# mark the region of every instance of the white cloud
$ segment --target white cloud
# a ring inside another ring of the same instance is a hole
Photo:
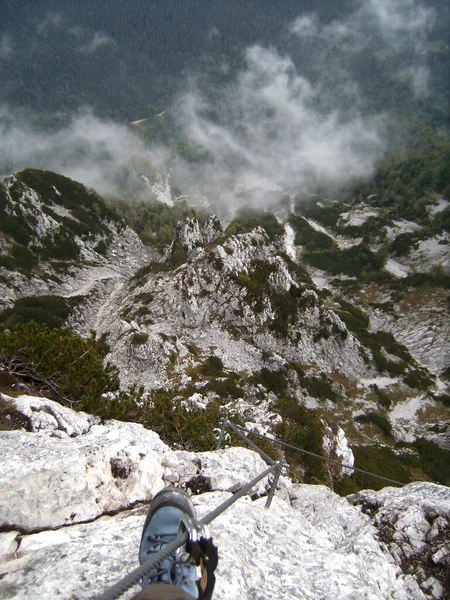
[[[50,29],[54,28],[58,29],[64,26],[64,20],[61,14],[53,12],[48,12],[44,20],[40,22],[40,23],[37,27],[37,31],[40,35],[44,33]]]
[[[129,127],[98,118],[88,111],[79,112],[71,118],[67,125],[49,133],[36,128],[30,120],[5,107],[0,112],[0,163],[16,170],[27,166],[51,169],[79,180],[105,194],[121,195],[125,186],[130,186],[143,196],[150,193],[141,175],[155,182],[159,170],[164,175],[171,170],[174,184],[188,195],[208,198],[216,203],[222,202],[232,209],[243,203],[265,206],[288,193],[338,186],[356,177],[370,177],[385,148],[387,118],[384,114],[364,116],[364,101],[349,64],[363,52],[386,58],[386,63],[392,64],[390,76],[406,78],[417,95],[426,93],[428,71],[419,61],[435,13],[414,0],[359,0],[357,8],[347,19],[324,24],[314,15],[299,16],[290,28],[293,55],[299,51],[304,63],[282,54],[276,49],[256,45],[246,50],[246,65],[233,82],[216,89],[192,77],[186,91],[178,97],[171,113],[176,122],[174,130],[183,132],[183,140],[209,158],[200,163],[187,162],[173,148],[149,147]],[[71,28],[70,33],[77,38],[80,52],[92,53],[113,41],[103,33]],[[48,15],[44,27],[61,26],[63,20],[57,15]]]
[[[150,164],[158,168],[165,157],[164,152],[150,151],[139,138],[127,126],[97,118],[88,110],[81,111],[72,117],[67,125],[50,132],[37,127],[22,114],[18,114],[4,105],[0,110],[0,137],[2,141],[0,148],[0,165],[14,171],[27,167],[49,169],[68,176],[96,189],[100,194],[120,196],[123,190],[122,185],[126,183],[143,192],[148,190],[134,169],[137,164],[141,170],[148,169]]]
[[[84,44],[78,48],[78,51],[87,54],[92,54],[98,51],[99,48],[109,45],[113,45],[114,43],[113,39],[109,36],[101,32],[95,32],[93,36]]]
[[[195,88],[180,98],[177,108],[180,123],[188,140],[208,153],[212,158],[212,162],[182,170],[184,180],[197,187],[197,193],[216,196],[225,191],[245,192],[246,201],[262,203],[273,199],[275,189],[278,196],[292,189],[337,185],[355,177],[370,175],[384,148],[382,139],[383,117],[364,118],[357,113],[350,117],[344,117],[337,109],[324,113],[319,109],[320,86],[314,86],[299,74],[290,58],[278,54],[275,50],[255,46],[247,51],[247,69],[239,75],[237,82],[225,89],[221,89],[215,100],[208,100]],[[173,177],[178,178],[180,171],[175,168]],[[218,119],[211,120],[210,114],[220,115]]]

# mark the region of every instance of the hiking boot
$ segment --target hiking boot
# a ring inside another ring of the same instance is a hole
[[[151,504],[143,529],[139,552],[139,558],[141,564],[158,552],[177,537],[180,522],[184,513],[196,521],[195,509],[188,494],[176,488],[165,488],[156,495]],[[171,555],[161,563],[157,570],[151,572],[141,583],[142,587],[147,587],[153,583],[164,583],[179,587],[196,599],[198,598],[198,591],[196,583],[196,567],[191,561],[187,562],[180,560],[186,554],[182,550]]]

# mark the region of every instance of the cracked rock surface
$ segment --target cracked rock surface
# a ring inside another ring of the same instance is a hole
[[[200,519],[266,467],[258,455],[241,447],[206,453],[173,452],[153,433],[136,424],[111,421],[103,423],[82,413],[76,413],[44,398],[22,397],[10,400],[29,419],[30,431],[0,431],[2,520],[0,539],[0,597],[5,599],[37,597],[44,600],[58,598],[86,599],[102,592],[138,565],[138,546],[147,507],[132,505],[147,502],[167,483],[191,489]],[[284,476],[269,511],[265,507],[266,498],[252,499],[265,491],[265,485],[237,502],[210,525],[220,556],[214,600],[368,599],[373,600],[445,600],[447,591],[445,580],[438,577],[437,568],[448,571],[448,538],[450,498],[449,488],[427,483],[411,484],[401,489],[386,488],[377,492],[366,490],[352,498],[355,506],[323,486],[297,485]],[[434,564],[431,569],[424,560],[416,570],[415,556],[425,551]]]

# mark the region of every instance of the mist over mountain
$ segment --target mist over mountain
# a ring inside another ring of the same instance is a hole
[[[370,0],[334,3],[260,2],[177,2],[151,3],[134,0],[126,4],[39,1],[30,8],[27,2],[4,2],[1,9],[0,66],[4,85],[0,93],[1,173],[5,175],[24,167],[48,168],[80,180],[107,195],[150,199],[156,195],[149,184],[170,171],[173,185],[184,194],[204,198],[222,206],[249,204],[264,206],[282,197],[303,191],[336,190],[354,179],[372,176],[380,158],[390,149],[403,149],[416,135],[419,122],[440,130],[448,127],[449,40],[447,3],[404,0]],[[130,126],[130,122],[142,119],[146,122]]]
[[[265,468],[263,459],[245,448],[235,429],[220,432],[227,420],[244,428],[264,450],[264,460],[286,462],[270,512],[262,506],[270,481],[262,482],[211,530],[221,552],[215,595],[218,600],[290,599],[303,597],[444,600],[450,597],[450,94],[450,7],[447,0],[4,0],[0,1],[0,471],[0,597],[89,598],[134,566],[144,506],[161,487],[172,484],[188,491],[203,514]],[[226,447],[216,451],[219,435]]]

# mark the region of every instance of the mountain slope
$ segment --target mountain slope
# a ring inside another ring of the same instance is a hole
[[[225,232],[219,219],[211,216],[202,226],[195,217],[180,221],[172,244],[161,254],[149,249],[107,209],[100,198],[77,183],[48,172],[28,170],[2,182],[2,196],[8,219],[29,232],[27,237],[4,228],[1,274],[7,309],[0,314],[4,327],[30,316],[30,303],[42,308],[32,316],[49,319],[49,294],[57,294],[65,305],[58,319],[84,336],[93,328],[109,346],[108,359],[119,367],[122,384],[145,385],[148,394],[132,414],[174,443],[205,448],[212,442],[202,431],[203,418],[217,425],[223,415],[320,454],[340,456],[340,441],[346,436],[360,467],[403,481],[423,477],[446,483],[449,444],[448,385],[447,379],[449,314],[443,311],[448,300],[447,243],[438,244],[435,259],[442,267],[430,275],[427,262],[411,253],[401,268],[415,268],[416,274],[407,277],[393,275],[394,249],[381,247],[382,238],[391,234],[393,242],[404,239],[405,222],[400,229],[393,213],[376,206],[377,202],[349,203],[297,202],[297,207],[279,207],[278,220],[270,214],[245,213],[233,221]],[[422,245],[436,238],[449,241],[445,227],[446,202],[429,199],[430,225],[422,219]],[[351,492],[355,483],[339,481],[342,473],[297,461],[296,478],[312,477]],[[32,260],[25,270],[15,247]],[[432,362],[424,348],[431,347],[439,359]],[[366,479],[357,486],[378,485]],[[98,252],[101,241],[106,247],[103,254]],[[437,231],[436,219],[441,219],[442,229]]]

